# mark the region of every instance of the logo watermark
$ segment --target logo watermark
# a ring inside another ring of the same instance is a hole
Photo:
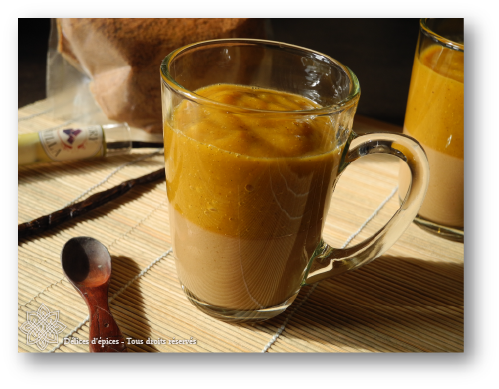
[[[36,344],[40,351],[44,351],[49,343],[58,344],[59,342],[59,334],[67,327],[59,321],[59,311],[55,311],[51,312],[44,304],[41,304],[37,311],[28,311],[26,314],[26,321],[19,328],[26,336],[26,344],[31,345]]]
[[[67,326],[59,321],[59,311],[52,311],[43,304],[41,304],[37,311],[28,311],[26,314],[26,320],[19,328],[26,336],[26,344],[31,345],[36,345],[40,351],[45,350],[50,343],[55,344],[59,344],[59,334],[65,330]],[[144,339],[135,339],[127,336],[126,341],[121,342],[130,345],[196,345],[198,340],[191,337],[188,339],[166,339],[160,338],[154,339],[150,338]],[[119,340],[106,338],[80,339],[74,335],[62,338],[63,345],[81,345],[98,344],[103,346],[109,344],[118,344]]]

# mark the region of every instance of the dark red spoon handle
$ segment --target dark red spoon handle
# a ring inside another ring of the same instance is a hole
[[[81,293],[89,308],[90,318],[89,345],[90,352],[127,352],[126,341],[123,336],[109,309],[108,300],[108,289],[101,286],[93,288],[81,288]]]

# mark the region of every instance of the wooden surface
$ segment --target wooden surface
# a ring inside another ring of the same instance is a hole
[[[187,301],[177,280],[169,230],[165,183],[161,181],[134,189],[121,198],[50,231],[21,241],[18,247],[18,352],[41,352],[37,344],[27,344],[27,313],[45,308],[52,312],[59,311],[58,342],[47,344],[42,352],[88,352],[88,345],[63,344],[63,338],[71,336],[88,341],[89,332],[87,307],[81,297],[64,277],[60,262],[60,253],[65,242],[73,236],[93,236],[105,244],[111,254],[113,270],[110,288],[111,311],[124,336],[142,344],[127,344],[128,352],[261,352],[264,348],[268,352],[463,352],[463,245],[433,236],[412,224],[387,253],[361,269],[320,283],[315,289],[304,287],[294,304],[283,314],[265,323],[254,325],[230,325],[204,315]],[[61,208],[76,199],[84,199],[95,193],[158,169],[163,165],[163,154],[148,155],[155,150],[136,150],[130,155],[90,161],[38,165],[19,169],[18,204],[19,223],[28,221]],[[390,197],[397,185],[398,162],[385,158],[368,157],[349,166],[337,185],[324,232],[324,239],[334,246],[339,247],[367,221],[377,207],[389,198],[374,218],[365,225],[350,243],[354,244],[371,235],[387,221],[398,207],[397,194]],[[51,119],[49,102],[42,101],[19,110],[19,133],[33,132],[65,124]],[[361,132],[401,129],[384,127],[382,123],[359,117],[355,124]],[[147,338],[164,340],[166,344],[146,344]],[[266,347],[284,323],[285,327],[274,343]],[[186,340],[185,344],[168,344],[171,339]]]

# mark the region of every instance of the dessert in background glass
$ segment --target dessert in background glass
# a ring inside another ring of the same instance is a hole
[[[176,50],[164,59],[161,70],[166,182],[169,207],[170,231],[178,276],[184,292],[192,303],[207,314],[228,322],[254,322],[269,319],[284,311],[294,300],[302,286],[361,267],[386,251],[412,222],[423,200],[429,179],[428,163],[424,152],[417,142],[405,135],[382,133],[357,136],[351,129],[360,93],[359,81],[351,70],[330,57],[314,51],[283,43],[244,39],[228,39],[196,43]],[[389,154],[406,161],[412,173],[412,185],[399,210],[378,233],[357,245],[344,249],[332,249],[321,237],[332,194],[339,175],[352,162],[368,154]]]
[[[418,140],[426,152],[430,165],[431,176],[427,194],[415,221],[422,228],[451,240],[464,241],[464,56],[463,19],[421,19],[420,30],[413,69],[404,125],[404,133]],[[405,165],[401,163],[399,197],[403,198],[407,191],[411,176]]]

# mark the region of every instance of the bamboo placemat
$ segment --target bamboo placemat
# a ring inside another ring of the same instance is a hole
[[[42,352],[88,352],[88,345],[63,345],[63,338],[71,336],[84,340],[89,336],[86,305],[63,275],[60,263],[60,252],[66,240],[78,236],[94,236],[108,247],[113,261],[113,271],[110,290],[112,312],[125,337],[144,341],[144,344],[129,344],[128,351],[194,352],[463,352],[463,245],[438,238],[412,225],[386,254],[359,270],[320,283],[315,287],[304,287],[294,304],[279,316],[263,324],[249,325],[234,325],[223,323],[201,313],[185,298],[178,282],[171,248],[165,185],[164,181],[136,188],[117,200],[50,231],[21,241],[18,247],[18,327],[26,322],[28,313],[43,309],[59,313],[59,321],[64,328],[58,335],[58,343],[48,343]],[[163,164],[163,155],[152,150],[135,150],[130,155],[98,160],[61,164],[44,164],[18,169],[18,220],[22,223],[59,209],[83,195],[80,199],[160,168]],[[370,236],[382,226],[399,207],[396,193],[398,161],[374,157],[350,165],[337,185],[324,232],[325,240],[338,248],[354,235],[350,245]],[[44,100],[19,110],[19,133],[32,132],[54,127],[77,125],[51,119],[49,102]],[[18,352],[40,352],[39,344],[27,344],[26,334],[18,330]],[[196,344],[168,344],[169,339],[192,340]],[[379,131],[380,124],[361,120],[363,130],[370,126]],[[148,338],[165,340],[166,344],[145,344]]]

